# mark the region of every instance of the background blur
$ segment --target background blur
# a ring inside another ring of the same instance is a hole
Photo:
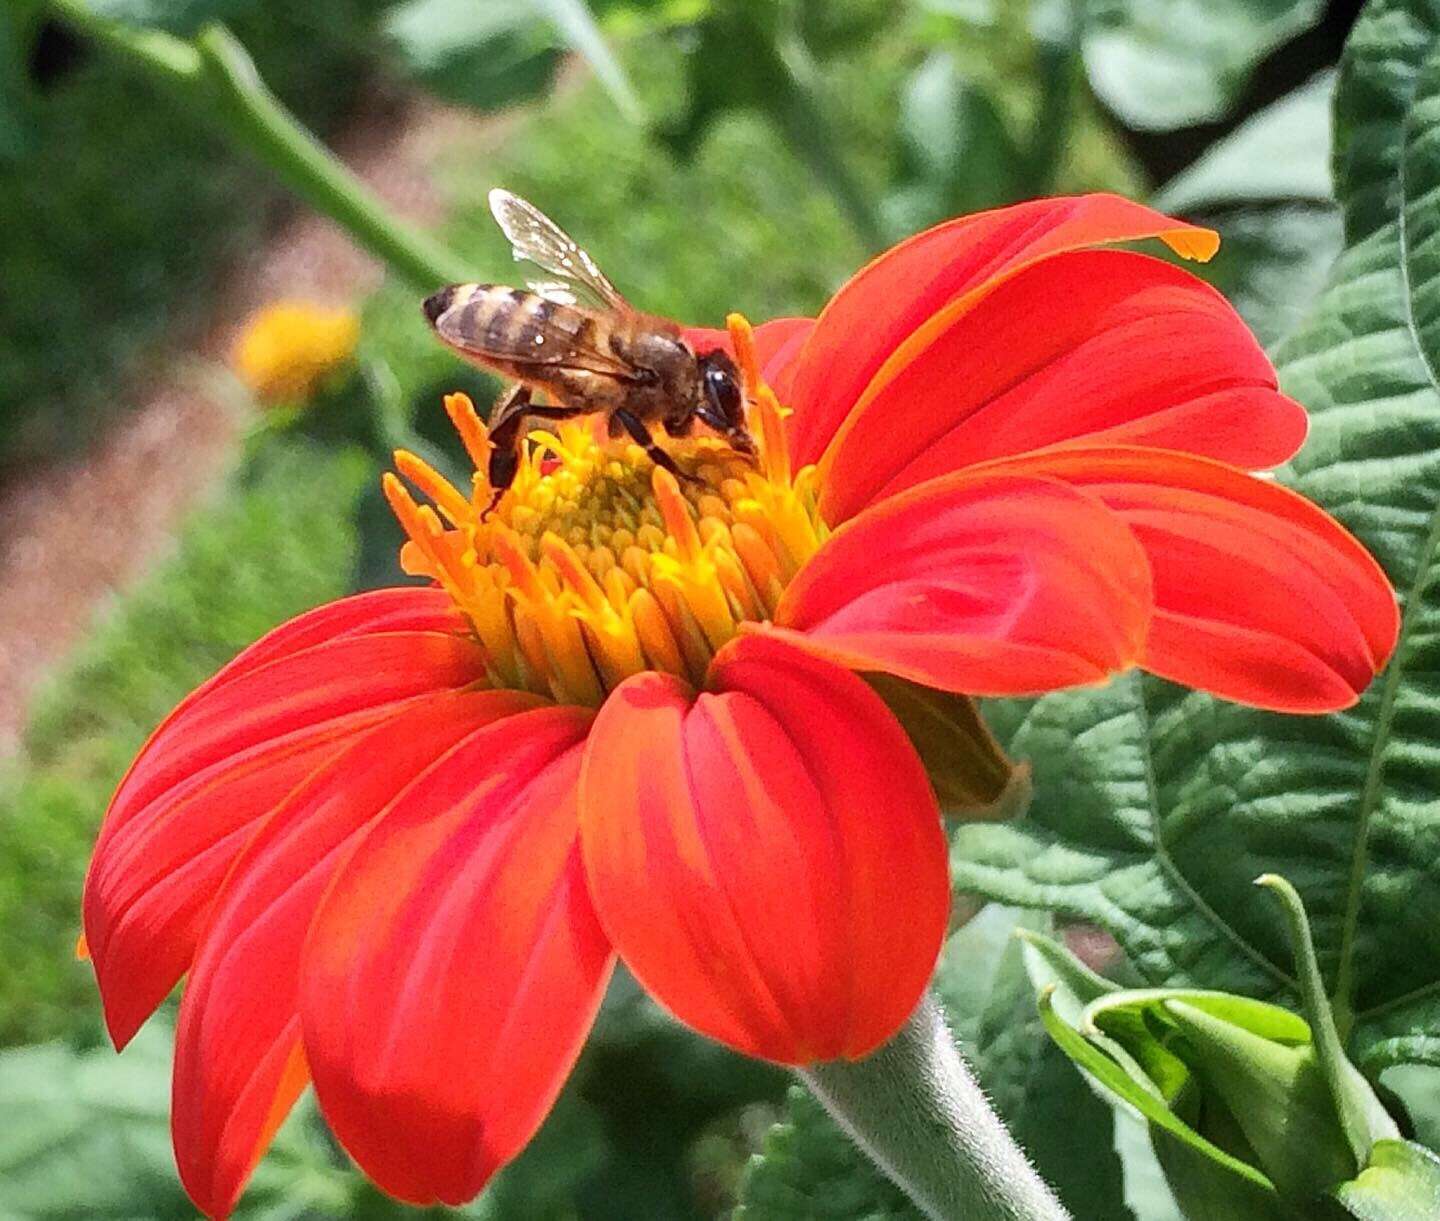
[[[429,338],[414,286],[392,277],[136,68],[77,33],[37,0],[8,0],[0,13],[0,1116],[0,1217],[189,1217],[168,1153],[168,1031],[162,1014],[121,1058],[104,1046],[90,970],[72,959],[84,862],[109,793],[142,738],[181,694],[278,620],[353,589],[393,581],[395,535],[375,490],[388,420],[448,447],[439,395],[461,387],[485,405],[495,389]],[[1301,317],[1341,242],[1327,168],[1330,73],[1359,3],[1306,0],[599,0],[589,6],[553,0],[91,0],[108,17],[190,33],[202,17],[223,17],[272,88],[404,217],[436,231],[478,279],[509,279],[513,264],[484,204],[493,184],[531,198],[579,238],[637,305],[695,323],[813,311],[870,254],[937,219],[1038,194],[1114,189],[1220,228],[1226,245],[1204,274],[1223,287],[1267,344]],[[783,1150],[786,1078],[679,1031],[621,979],[573,1082],[535,1146],[467,1213],[487,1217],[679,1218],[724,1215],[748,1192],[750,1217],[904,1216],[884,1191],[824,1203],[746,1185],[747,1163],[767,1142]],[[358,348],[321,385],[264,406],[230,367],[233,348],[256,309],[283,299],[348,310],[360,317]],[[301,1108],[258,1173],[244,1216],[402,1216],[348,1170],[313,1114]],[[1087,1096],[1068,1067],[1040,1059],[1018,1089],[1053,1088],[1066,1122],[1022,1136],[1083,1217],[1085,1193],[1114,1168],[1084,1152]],[[976,1010],[970,982],[1000,977],[1012,914],[990,909],[951,945],[952,1017],[982,1063],[997,1040],[1040,1036]]]

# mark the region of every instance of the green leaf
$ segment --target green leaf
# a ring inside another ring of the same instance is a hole
[[[917,1221],[922,1216],[906,1199],[902,1192],[880,1173],[829,1117],[820,1104],[802,1087],[793,1087],[788,1094],[786,1119],[769,1130],[761,1153],[752,1160],[733,1221],[848,1221],[860,1217],[868,1221]]]
[[[1153,206],[1211,225],[1225,234],[1221,254],[1198,272],[1228,296],[1263,343],[1271,344],[1290,332],[1310,310],[1342,246],[1340,217],[1332,204],[1330,109],[1336,74],[1327,71],[1246,121],[1155,194]]]
[[[1307,915],[1296,891],[1285,879],[1265,874],[1256,881],[1278,896],[1291,929],[1292,950],[1298,970],[1302,1009],[1312,1029],[1317,1061],[1357,1163],[1364,1166],[1375,1141],[1399,1138],[1398,1128],[1367,1082],[1345,1054],[1318,967]]]
[[[803,25],[794,6],[766,4],[753,0],[716,0],[698,26],[685,58],[687,102],[683,111],[657,134],[676,155],[691,158],[720,116],[739,110],[753,110],[771,123],[793,153],[829,192],[867,246],[878,248],[884,240],[869,188],[854,176],[849,164],[851,154],[834,123],[834,100],[827,95],[826,75],[814,61],[801,32]]]
[[[1133,1107],[1155,1128],[1205,1157],[1237,1178],[1265,1191],[1270,1190],[1270,1183],[1258,1171],[1211,1143],[1179,1120],[1160,1096],[1140,1083],[1118,1063],[1095,1046],[1056,1014],[1050,994],[1045,992],[1040,999],[1040,1011],[1046,1031],[1068,1057],[1110,1092]]]
[[[1332,204],[1289,204],[1195,212],[1189,218],[1218,229],[1224,236],[1221,253],[1211,262],[1196,272],[1227,296],[1263,344],[1272,345],[1292,332],[1309,315],[1326,282],[1343,244],[1340,210]]]
[[[1440,1214],[1440,1156],[1412,1142],[1387,1139],[1376,1144],[1370,1164],[1352,1181],[1342,1185],[1334,1195],[1358,1221],[1429,1221]]]
[[[1006,128],[996,100],[979,84],[969,79],[950,50],[936,50],[912,73],[902,92],[899,128],[904,164],[897,188],[885,202],[887,222],[897,234],[908,234],[946,217],[992,207],[1016,198],[1020,193],[1021,153]]]
[[[1125,1179],[1124,1196],[1126,1205],[1139,1221],[1185,1221],[1152,1144],[1150,1130],[1139,1116],[1120,1107],[1114,1114],[1114,1147],[1123,1167]],[[1207,1215],[1217,1217],[1222,1215],[1212,1208]],[[1244,1221],[1258,1221],[1253,1214]]]
[[[476,0],[408,0],[388,13],[383,29],[388,44],[402,68],[443,99],[482,110],[498,109],[536,97],[549,87],[559,62],[555,29],[528,3],[481,3]]]
[[[584,0],[532,0],[537,9],[550,20],[568,45],[587,60],[597,79],[625,118],[632,122],[640,122],[643,118],[641,105],[619,61],[614,54]]]
[[[1289,1047],[1261,1037],[1176,999],[1165,1003],[1165,1012],[1183,1033],[1192,1063],[1206,1093],[1218,1096],[1236,1120],[1259,1161],[1283,1197],[1302,1199],[1317,1196],[1354,1173],[1358,1166],[1335,1112],[1328,1085],[1313,1046]]]
[[[150,1022],[120,1055],[107,1046],[79,1053],[59,1043],[0,1051],[0,1171],[0,1216],[26,1219],[176,1217],[194,1215],[176,1174],[170,1146],[170,1076],[173,1029],[166,1021]],[[309,1208],[331,1214],[344,1210],[355,1180],[333,1160],[332,1148],[316,1129],[313,1108],[303,1105],[283,1128],[256,1175],[239,1216],[259,1217],[280,1200],[299,1212]]]
[[[32,147],[34,141],[30,113],[33,102],[27,69],[28,55],[40,22],[41,11],[38,0],[14,0],[10,5],[0,9],[0,160],[16,158]]]
[[[1144,130],[1169,130],[1223,117],[1244,87],[1254,66],[1269,52],[1314,23],[1324,8],[1320,0],[1094,0],[1089,9],[1084,44],[1085,61],[1093,90],[1128,126]]]
[[[1371,1075],[1409,1055],[1435,1056],[1440,1040],[1440,875],[1436,873],[1440,752],[1440,381],[1440,4],[1383,0],[1368,7],[1343,58],[1337,93],[1337,184],[1350,243],[1314,311],[1276,354],[1284,386],[1312,410],[1307,448],[1281,478],[1335,514],[1373,550],[1397,587],[1405,616],[1399,646],[1387,670],[1351,711],[1318,719],[1255,712],[1134,675],[1103,690],[995,707],[994,722],[1012,757],[1033,762],[1036,796],[1028,819],[1015,825],[962,825],[954,836],[952,859],[959,885],[1005,901],[1047,907],[1101,924],[1117,938],[1145,979],[1154,984],[1190,984],[1294,1001],[1290,957],[1275,913],[1249,885],[1266,869],[1292,878],[1309,908],[1319,959],[1350,1054]]]
[[[1327,201],[1332,197],[1330,108],[1335,84],[1334,72],[1326,72],[1251,117],[1223,139],[1212,145],[1200,158],[1163,186],[1151,202],[1160,210],[1185,214],[1219,205],[1300,200]]]
[[[1366,1019],[1356,1030],[1351,1040],[1350,1054],[1355,1063],[1373,1076],[1393,1065],[1418,1064],[1440,1068],[1440,992],[1432,988],[1421,988],[1414,997],[1401,998],[1366,1015]]]
[[[87,7],[97,16],[131,25],[156,28],[181,36],[191,36],[210,21],[232,21],[256,6],[256,0],[88,0]]]

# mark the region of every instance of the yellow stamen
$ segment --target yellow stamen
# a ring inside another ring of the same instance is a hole
[[[398,450],[393,454],[397,471],[433,501],[454,525],[461,525],[470,516],[472,504],[461,494],[444,477],[421,458],[406,450]]]
[[[664,612],[654,594],[647,589],[639,589],[632,597],[630,604],[631,617],[635,625],[638,638],[651,667],[665,672],[684,673],[685,661],[672,633]]]
[[[741,375],[745,397],[752,402],[756,398],[761,382],[761,378],[753,331],[747,319],[737,313],[730,313],[725,320],[736,356],[736,363]]]
[[[763,455],[764,472],[770,483],[780,486],[790,486],[791,472],[787,437],[778,402],[768,386],[762,386],[756,397],[755,406],[760,426],[760,439]]]
[[[687,504],[681,494],[678,482],[670,472],[657,466],[653,469],[652,484],[656,502],[663,517],[666,529],[673,540],[682,562],[691,564],[701,557],[703,547]]]
[[[492,499],[485,475],[491,448],[485,428],[466,395],[448,395],[445,407],[477,469],[470,499],[414,453],[397,453],[396,468],[432,504],[420,505],[394,474],[385,476],[384,492],[408,537],[400,555],[406,572],[430,577],[444,587],[485,648],[492,682],[593,706],[629,676],[652,668],[702,684],[712,655],[737,633],[740,624],[772,615],[785,585],[828,534],[816,508],[813,468],[791,472],[781,407],[760,379],[752,332],[742,318],[728,320],[762,452],[759,467],[714,438],[664,440],[687,475],[683,484],[627,439],[609,441],[594,423],[562,423],[555,432],[534,432],[513,482],[493,513],[480,520]]]
[[[466,394],[457,392],[444,397],[444,406],[452,425],[456,430],[468,455],[478,474],[484,474],[487,470],[492,447],[488,440],[488,431],[478,415],[471,399]]]

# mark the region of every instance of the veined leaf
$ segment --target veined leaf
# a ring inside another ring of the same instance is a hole
[[[1161,210],[1184,215],[1221,205],[1251,205],[1299,200],[1328,201],[1333,193],[1331,136],[1329,118],[1335,83],[1333,73],[1326,71],[1253,116],[1159,189],[1150,202]]]
[[[60,1042],[0,1051],[0,1107],[7,1120],[0,1128],[0,1217],[44,1221],[76,1217],[98,1218],[179,1217],[193,1212],[176,1175],[170,1145],[170,1063],[174,1028],[159,1018],[147,1025],[120,1056],[107,1046],[78,1053]],[[236,1215],[255,1219],[344,1212],[360,1180],[335,1159],[332,1145],[318,1132],[313,1107],[305,1105],[284,1125]]]
[[[1435,1216],[1440,1206],[1440,1157],[1410,1142],[1387,1140],[1377,1144],[1372,1162],[1356,1179],[1337,1190],[1336,1196],[1358,1221],[1420,1221]]]
[[[1402,636],[1392,664],[1353,710],[1326,718],[1284,717],[1250,710],[1135,676],[1095,693],[1068,694],[991,710],[1011,756],[1035,768],[1035,802],[1023,824],[961,826],[952,843],[958,884],[1008,902],[1043,906],[1098,922],[1116,936],[1144,977],[1153,984],[1202,986],[1294,1001],[1290,962],[1276,914],[1249,883],[1264,871],[1292,879],[1310,911],[1319,957],[1353,1055],[1369,1074],[1404,1060],[1440,1063],[1440,818],[1440,4],[1433,0],[1374,0],[1364,12],[1342,61],[1336,101],[1336,181],[1349,243],[1313,311],[1276,353],[1285,387],[1312,410],[1311,440],[1283,479],[1337,516],[1373,550],[1395,583],[1404,611]]]
[[[1126,124],[1139,129],[1168,130],[1221,117],[1243,89],[1254,66],[1268,53],[1316,21],[1324,6],[1315,0],[1092,0],[1088,11],[1084,53],[1091,84],[1097,94]]]

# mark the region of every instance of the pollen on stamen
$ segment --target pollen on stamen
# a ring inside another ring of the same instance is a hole
[[[413,453],[396,453],[397,472],[431,504],[419,504],[396,475],[385,476],[384,492],[409,539],[401,553],[404,571],[433,579],[451,596],[486,653],[491,683],[535,691],[561,702],[599,705],[607,692],[637,672],[660,669],[701,686],[711,656],[746,623],[772,615],[784,585],[828,532],[816,509],[811,468],[791,476],[778,403],[759,377],[747,324],[731,320],[761,456],[747,459],[716,438],[665,438],[664,444],[687,477],[679,481],[628,440],[611,440],[590,423],[563,423],[555,430],[532,433],[516,477],[491,514],[481,519],[492,498],[485,474],[491,448],[484,425],[467,395],[449,394],[444,405],[477,472],[469,497]]]

